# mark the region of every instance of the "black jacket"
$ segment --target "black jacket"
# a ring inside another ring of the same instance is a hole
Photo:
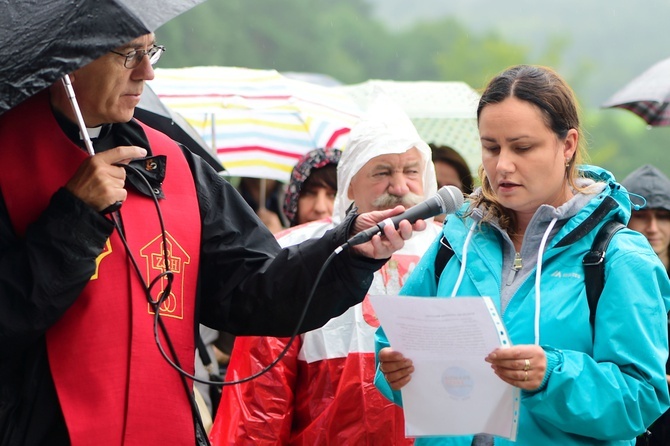
[[[48,445],[69,444],[64,422],[49,369],[44,334],[64,313],[76,299],[94,272],[95,260],[113,229],[112,223],[64,189],[60,189],[38,220],[29,226],[24,239],[14,233],[3,199],[0,195],[0,441],[2,445]],[[281,250],[275,239],[231,185],[220,177],[205,161],[183,148],[196,184],[202,231],[200,266],[196,304],[200,323],[238,335],[288,336],[293,332],[308,294],[320,268],[335,248],[345,242],[353,219],[350,218],[321,238]],[[362,300],[372,281],[372,275],[384,262],[354,256],[345,251],[336,257],[322,278],[301,331],[317,328]],[[95,145],[97,151],[120,145],[131,144],[148,147],[144,133],[136,122],[112,126]],[[74,131],[63,124],[68,135]]]

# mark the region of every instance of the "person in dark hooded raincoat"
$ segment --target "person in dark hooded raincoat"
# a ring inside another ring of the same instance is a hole
[[[659,170],[651,165],[644,165],[632,172],[622,181],[622,185],[631,193],[644,198],[645,204],[638,209],[633,209],[628,225],[632,229],[642,233],[647,239],[665,267],[666,271],[670,271],[670,179]],[[670,411],[666,411],[663,415],[653,423],[649,429],[651,435],[647,438],[638,438],[637,444],[641,446],[667,446],[670,442]],[[670,385],[670,359],[666,364],[666,379]],[[631,200],[635,201],[636,197],[632,195]]]

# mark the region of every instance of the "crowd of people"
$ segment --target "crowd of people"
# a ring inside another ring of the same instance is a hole
[[[132,117],[140,94],[162,50],[151,33],[132,40],[69,74],[95,154],[88,155],[69,93],[58,83],[0,115],[0,136],[6,148],[0,152],[0,302],[0,445],[162,444],[347,445],[371,444],[482,445],[669,444],[668,312],[670,308],[670,180],[656,168],[644,165],[620,183],[604,168],[588,165],[576,100],[568,84],[551,68],[525,65],[508,68],[488,81],[477,107],[477,120],[481,141],[481,166],[468,166],[456,148],[425,142],[404,112],[386,97],[379,95],[351,131],[346,148],[314,148],[295,166],[289,184],[242,179],[237,189],[185,147]],[[516,440],[477,431],[465,436],[407,438],[401,398],[416,370],[411,358],[392,348],[369,301],[369,294],[431,297],[490,296],[504,323],[512,346],[493,350],[484,358],[495,376],[520,392]],[[387,225],[367,242],[349,247],[348,239],[431,197],[443,185],[456,185],[467,197],[462,209],[446,217]],[[597,307],[590,309],[582,261],[600,230],[611,221],[627,225],[610,237]],[[240,383],[212,393],[211,376]],[[220,335],[234,337],[233,348],[214,348]],[[207,411],[214,425],[202,421]]]
[[[221,404],[210,436],[215,445],[234,444],[406,444],[402,411],[387,402],[371,383],[375,373],[374,332],[379,323],[369,302],[365,299],[319,329],[307,332],[293,342],[286,356],[268,373],[248,383],[224,389]],[[353,203],[361,213],[377,209],[390,209],[399,204],[408,208],[435,194],[437,182],[429,147],[421,140],[409,119],[401,110],[384,101],[372,105],[369,115],[355,126],[337,167],[337,194],[327,217],[293,227],[276,236],[283,247],[320,236],[343,220]],[[428,228],[407,241],[375,275],[368,294],[397,294],[424,251],[442,229],[432,222]],[[235,380],[259,372],[281,353],[289,340],[285,338],[245,337],[236,340],[226,379]],[[300,198],[296,214],[300,215],[303,202]],[[303,186],[302,194],[311,194]]]

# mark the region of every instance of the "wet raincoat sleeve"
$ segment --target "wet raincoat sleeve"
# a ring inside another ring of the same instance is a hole
[[[598,305],[592,356],[585,352],[564,349],[558,350],[559,360],[544,388],[538,392],[523,392],[524,404],[535,416],[566,432],[600,439],[619,440],[632,438],[644,432],[656,417],[667,409],[670,402],[664,366],[668,353],[667,325],[665,313],[670,309],[670,283],[662,264],[651,250],[642,251],[636,248],[645,242],[639,234],[626,237],[615,237],[619,246],[611,246],[607,254],[605,285]]]
[[[224,386],[221,400],[210,435],[211,445],[240,445],[249,444],[270,446],[274,445],[289,444],[294,414],[295,384],[298,374],[297,357],[301,342],[300,337],[296,337],[286,355],[276,365],[263,375],[243,384],[228,386]],[[285,347],[289,338],[243,336],[237,337],[226,376],[226,381],[232,381],[247,377],[259,372],[278,356]]]
[[[19,238],[15,233],[3,201],[0,196],[0,293],[3,297],[0,301],[0,361],[25,349],[32,347],[75,301],[95,271],[95,259],[99,255],[112,231],[112,224],[65,189],[60,189],[52,198],[49,205],[36,222],[28,226],[25,237]]]
[[[187,154],[196,181],[202,218],[202,241],[199,283],[200,319],[205,325],[239,335],[289,336],[295,328],[309,292],[321,267],[332,252],[347,240],[352,220],[351,216],[321,238],[307,241],[295,246],[281,249],[276,240],[232,186],[224,180],[205,162],[191,154]],[[343,313],[347,308],[362,301],[372,281],[373,273],[384,264],[386,260],[375,260],[357,256],[346,249],[334,259],[320,281],[306,319],[301,328],[303,332],[320,327],[330,319]]]

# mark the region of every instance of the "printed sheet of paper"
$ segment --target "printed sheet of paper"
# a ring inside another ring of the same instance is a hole
[[[515,440],[518,422],[519,389],[506,383],[496,376],[484,358],[496,348],[510,345],[505,328],[491,300],[486,297],[433,298],[380,295],[370,296],[371,302],[393,349],[402,352],[405,357],[412,359],[415,370],[409,383],[401,390],[402,394],[407,436],[462,435],[485,433]]]

